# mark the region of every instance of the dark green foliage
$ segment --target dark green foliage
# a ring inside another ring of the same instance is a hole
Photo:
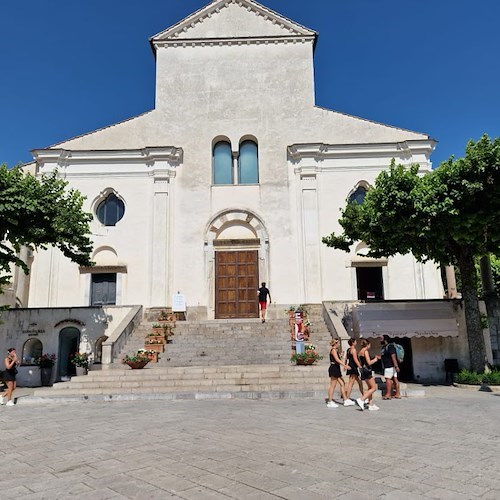
[[[78,191],[66,189],[68,183],[53,174],[38,179],[31,175],[23,173],[20,168],[9,169],[2,164],[0,173],[0,287],[10,281],[11,264],[19,266],[28,274],[28,266],[17,255],[22,246],[26,246],[34,250],[45,249],[50,245],[59,248],[66,257],[81,265],[91,265],[90,256],[92,249],[92,243],[88,236],[90,232],[89,225],[93,215],[83,212],[82,207],[84,198]]]
[[[459,373],[455,375],[454,380],[455,382],[460,384],[479,385],[485,384],[488,385],[500,385],[500,370],[494,370],[488,373],[479,373],[463,369]]]
[[[471,141],[467,147],[465,157],[456,160],[452,158],[442,164],[435,170],[423,176],[418,174],[418,166],[407,168],[392,161],[390,169],[377,177],[374,187],[368,192],[362,205],[350,203],[343,212],[339,222],[345,232],[339,236],[333,234],[322,239],[325,245],[348,251],[355,241],[364,241],[370,249],[369,258],[411,253],[420,261],[432,260],[438,263],[456,265],[460,270],[472,367],[477,370],[484,368],[485,349],[480,322],[477,294],[475,259],[488,253],[498,253],[500,241],[500,138],[491,141],[485,134],[477,143]]]

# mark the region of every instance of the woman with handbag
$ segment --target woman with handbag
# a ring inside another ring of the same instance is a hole
[[[338,380],[342,398],[344,402],[344,406],[349,406],[354,404],[351,400],[346,398],[345,385],[341,371],[341,366],[347,369],[350,367],[347,364],[343,363],[338,353],[339,341],[338,339],[333,339],[330,343],[331,347],[330,354],[330,365],[329,370],[330,384],[328,392],[327,407],[332,408],[339,407],[333,400],[334,391]]]
[[[371,346],[370,342],[366,339],[363,339],[361,343],[362,347],[358,354],[358,358],[361,364],[361,380],[366,382],[367,389],[356,401],[357,404],[362,411],[364,410],[365,402],[368,399],[368,410],[374,411],[380,409],[373,402],[372,397],[377,388],[373,375],[371,366],[380,358],[380,356],[370,357],[369,350]]]
[[[8,406],[14,406],[14,402],[12,400],[12,396],[14,391],[16,387],[16,376],[18,371],[17,367],[19,364],[15,348],[8,348],[8,356],[4,359],[5,365],[5,369],[3,373],[3,379],[7,386],[7,390],[2,394],[0,396],[0,404],[5,404]],[[4,398],[5,394],[7,397],[7,402],[5,403]]]

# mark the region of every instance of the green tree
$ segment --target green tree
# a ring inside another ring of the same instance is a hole
[[[368,192],[363,204],[349,203],[343,212],[339,221],[344,231],[339,237],[333,233],[322,241],[328,246],[348,251],[355,241],[364,241],[370,248],[369,256],[378,257],[412,253],[420,261],[432,260],[438,263],[455,265],[460,269],[470,356],[472,369],[482,371],[485,365],[485,347],[481,327],[478,300],[475,259],[490,252],[498,253],[500,238],[500,138],[491,141],[485,134],[476,144],[472,141],[467,145],[465,157],[457,159],[451,158],[426,175],[420,175],[418,165],[406,168],[393,162],[389,170],[381,173],[377,178],[373,189]]]
[[[27,275],[29,271],[27,264],[19,258],[18,253],[23,245],[35,250],[45,249],[50,245],[59,248],[66,257],[81,265],[91,265],[90,254],[92,250],[92,243],[88,236],[90,234],[89,223],[92,219],[92,215],[84,212],[82,208],[84,198],[78,191],[66,189],[67,182],[58,178],[56,173],[38,179],[32,175],[24,173],[19,167],[9,169],[3,164],[0,168],[0,288],[11,280],[11,264],[21,267]]]

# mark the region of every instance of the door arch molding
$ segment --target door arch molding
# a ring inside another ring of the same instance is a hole
[[[269,237],[268,232],[262,219],[250,210],[233,208],[222,211],[212,217],[205,228],[204,251],[206,294],[208,299],[207,306],[207,316],[209,320],[215,318],[215,264],[217,248],[223,243],[224,250],[258,250],[258,281],[270,282],[269,275]],[[242,230],[243,238],[232,238],[238,227]],[[226,238],[224,234],[225,230],[230,236]]]

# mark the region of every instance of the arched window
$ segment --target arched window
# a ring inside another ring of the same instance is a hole
[[[30,338],[24,343],[22,351],[22,365],[33,365],[38,363],[38,360],[42,354],[43,347],[42,342],[38,339],[34,338]]]
[[[353,202],[353,201],[359,204],[363,203],[367,192],[366,188],[362,186],[358,186],[356,190],[350,195],[349,199],[349,203]]]
[[[213,149],[213,184],[233,184],[233,166],[231,146],[228,142],[218,142]]]
[[[241,143],[240,146],[238,162],[238,178],[239,184],[258,184],[259,180],[258,171],[258,147],[255,142],[248,140]]]
[[[117,222],[123,218],[125,209],[123,201],[118,198],[115,194],[111,193],[98,206],[96,210],[96,215],[98,219],[103,225],[108,226],[115,226]]]

